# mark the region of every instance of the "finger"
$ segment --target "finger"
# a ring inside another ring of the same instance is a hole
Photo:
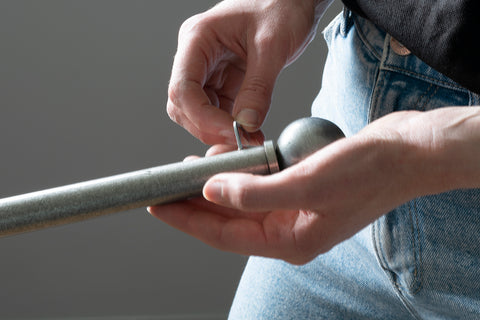
[[[261,176],[243,173],[222,173],[214,176],[208,180],[203,189],[203,194],[206,199],[220,205],[247,211],[285,210],[296,209],[313,209],[318,207],[322,202],[322,197],[326,197],[328,193],[325,187],[325,180],[317,178],[318,174],[322,169],[322,160],[325,155],[318,152],[297,164],[278,173],[267,176]],[[323,149],[324,153],[328,153],[328,146]]]
[[[174,106],[172,102],[168,100],[167,105],[167,111],[171,119],[180,125],[185,129],[191,134],[196,137],[204,143],[208,145],[219,144],[235,144],[236,142],[233,131],[233,129],[223,131],[212,134],[199,129],[197,125],[192,122],[183,112],[181,109]]]
[[[276,258],[280,258],[295,264],[303,264],[314,258],[318,253],[327,251],[333,245],[329,240],[329,230],[324,230],[325,226],[335,227],[324,214],[325,210],[320,208],[315,211],[310,210],[312,200],[308,198],[313,189],[307,189],[308,181],[302,182],[303,178],[295,179],[284,178],[277,175],[266,177],[235,173],[217,175],[207,182],[203,190],[204,197],[208,200],[223,206],[234,208],[243,212],[264,212],[266,217],[262,222],[262,231],[264,235],[266,244],[265,251],[259,254]],[[220,180],[220,186],[216,186],[218,179]],[[322,202],[321,198],[316,200]]]
[[[183,162],[188,162],[196,160],[200,158],[199,156],[194,155],[190,155],[186,157],[183,160]]]
[[[262,131],[260,130],[253,132],[244,132],[245,138],[247,141],[247,146],[258,146],[263,145],[264,141],[265,141],[265,137]]]
[[[211,105],[213,105],[218,108],[219,108],[220,104],[220,98],[215,91],[215,89],[214,88],[204,87],[205,94],[206,94],[209,99]]]
[[[235,143],[222,144],[218,144],[214,145],[207,150],[205,156],[207,157],[233,151],[238,150],[238,147],[235,140]],[[264,137],[262,132],[258,132],[255,134],[246,133],[247,139],[243,134],[241,138],[243,146],[251,146],[260,145],[263,141]],[[258,135],[260,138],[255,137]],[[257,138],[259,140],[253,140]]]
[[[292,263],[304,263],[310,260],[315,256],[311,247],[312,241],[304,245],[305,241],[295,236],[302,236],[303,230],[298,230],[309,224],[309,218],[296,211],[282,211],[263,214],[259,213],[248,213],[245,217],[244,213],[221,207],[209,203],[203,199],[197,199],[166,205],[147,208],[151,215],[161,220],[167,224],[200,240],[213,247],[223,250],[245,255],[255,255],[283,259]]]
[[[366,149],[361,146],[356,139],[350,138],[336,141],[326,146],[294,165],[272,175],[262,176],[245,173],[221,173],[210,178],[203,187],[203,195],[208,200],[221,205],[242,210],[260,211],[271,210],[287,210],[294,209],[317,210],[341,196],[348,188],[344,188],[353,178],[348,175],[352,166],[348,164],[354,160],[351,155],[358,154],[357,149]],[[348,195],[343,194],[348,199]]]
[[[298,207],[297,201],[293,202],[289,200],[295,197],[296,190],[287,190],[293,188],[291,182],[287,182],[287,188],[281,179],[274,179],[275,181],[268,177],[257,176],[249,174],[239,173],[222,173],[215,176],[208,180],[203,189],[203,196],[210,201],[220,205],[245,211],[262,211],[279,209],[283,208],[290,209],[295,209],[292,207]]]
[[[214,105],[228,113],[232,114],[235,97],[237,96],[245,74],[244,61],[240,58],[232,54],[232,56],[216,65],[215,65],[213,74],[208,77],[207,82],[204,88],[212,102],[215,101]]]
[[[187,28],[185,27],[179,45],[174,61],[172,71],[168,92],[169,100],[167,104],[167,110],[170,117],[176,122],[183,126],[187,121],[190,125],[189,132],[208,144],[220,143],[223,141],[222,134],[231,124],[233,120],[230,114],[221,109],[217,108],[219,102],[217,98],[213,96],[211,91],[207,93],[204,89],[209,73],[209,68],[212,68],[216,59],[221,59],[221,52],[224,51],[216,41],[211,36],[193,28]],[[205,50],[210,51],[207,57]]]
[[[277,78],[284,65],[280,58],[279,62],[271,58],[271,52],[264,48],[255,48],[256,52],[252,52],[248,58],[246,71],[244,80],[236,98],[233,112],[234,118],[246,130],[250,132],[254,132],[258,130],[264,121],[270,105],[273,89]]]
[[[218,144],[213,146],[208,149],[205,155],[207,157],[220,154],[237,150],[237,146],[236,145],[226,144]]]
[[[167,112],[170,118],[203,142],[209,144],[224,143],[225,139],[231,136],[230,130],[233,119],[231,115],[211,104],[207,94],[198,85],[187,80],[181,80],[185,83],[171,83],[169,90],[169,100],[167,103]]]
[[[240,217],[229,217],[218,213],[219,208],[212,210],[212,205],[200,206],[194,205],[190,202],[186,201],[167,205],[147,208],[151,215],[161,220],[169,225],[198,239],[213,247],[241,254],[269,256],[279,255],[281,251],[270,247],[268,242],[272,240],[267,238],[261,221]],[[224,208],[220,210],[230,210]]]

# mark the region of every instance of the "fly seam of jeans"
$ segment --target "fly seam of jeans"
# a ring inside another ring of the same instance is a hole
[[[376,225],[380,224],[379,223],[379,219],[372,224],[372,237],[374,247],[377,257],[378,261],[380,265],[383,270],[388,271],[389,269],[385,258],[383,252],[380,239],[377,235],[379,232],[380,227]]]
[[[419,243],[418,225],[418,218],[416,212],[416,200],[414,200],[408,203],[408,212],[411,224],[410,229],[412,238],[411,245],[411,252],[413,255],[414,261],[413,280],[407,284],[407,289],[411,291],[413,295],[417,293],[422,289],[421,273],[420,269],[421,261],[421,247]],[[382,244],[382,243],[377,235],[378,231],[374,224],[372,231],[374,239],[374,246],[377,253],[378,259],[383,269],[390,274],[391,281],[399,292],[404,292],[405,290],[402,285],[398,280],[399,276],[392,270],[387,261]],[[412,202],[414,207],[412,211]]]
[[[378,263],[379,261],[380,266],[384,271],[389,281],[393,285],[393,289],[396,295],[405,307],[415,319],[421,320],[421,318],[417,312],[403,294],[392,272],[389,268],[383,253],[383,251],[378,235],[377,237],[379,227],[376,227],[380,220],[376,220],[372,225],[372,232],[371,230],[373,245],[376,253]]]
[[[381,220],[377,220],[376,224],[373,225],[372,231],[374,239],[374,246],[377,256],[379,262],[383,270],[387,273],[389,278],[391,282],[394,286],[397,292],[402,292],[401,285],[397,282],[398,277],[396,273],[392,270],[385,255],[385,251],[383,247],[382,242],[379,235],[382,226],[375,226]]]
[[[412,292],[412,294],[418,293],[421,289],[423,285],[422,280],[421,265],[422,267],[422,247],[420,242],[419,229],[419,224],[417,206],[417,199],[413,199],[409,204],[409,214],[411,222],[412,246],[412,251],[414,259],[414,265],[413,278],[412,282],[409,286],[409,288]],[[411,202],[412,203],[413,201],[413,211]]]

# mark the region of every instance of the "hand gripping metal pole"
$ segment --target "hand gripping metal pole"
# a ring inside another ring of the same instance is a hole
[[[281,134],[276,145],[271,141],[266,141],[263,146],[245,148],[240,150],[185,162],[181,162],[88,181],[21,195],[0,199],[0,236],[9,235],[82,220],[101,215],[136,208],[178,201],[201,195],[202,189],[207,180],[215,174],[223,172],[244,172],[262,175],[273,174],[300,161],[324,146],[344,136],[340,129],[329,121],[317,118],[303,118],[292,123]]]

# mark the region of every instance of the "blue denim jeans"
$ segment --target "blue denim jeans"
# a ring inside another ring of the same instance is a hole
[[[239,285],[230,314],[230,320],[296,319],[480,319],[480,190],[456,190],[450,192],[413,199],[385,215],[360,232],[304,266],[294,266],[279,260],[256,257],[250,258]],[[480,105],[479,97],[431,68],[411,54],[399,54],[393,50],[391,37],[365,19],[346,12],[332,21],[324,33],[329,48],[322,88],[312,107],[313,116],[327,118],[338,124],[348,136],[353,135],[370,122],[391,112],[402,110],[427,110],[449,106]]]

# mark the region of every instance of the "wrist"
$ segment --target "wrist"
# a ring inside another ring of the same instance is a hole
[[[409,111],[393,113],[375,121],[364,129],[359,135],[360,141],[370,145],[369,157],[375,160],[378,175],[386,174],[395,191],[400,198],[411,199],[420,196],[439,193],[462,188],[473,188],[480,187],[480,132],[480,107],[455,107],[451,108],[443,108],[425,112]]]
[[[480,129],[480,108],[468,107],[455,107],[453,108],[444,108],[418,114],[408,122],[402,131],[406,169],[410,173],[410,179],[415,179],[412,182],[416,195],[434,194],[462,188],[480,188]]]
[[[446,177],[444,182],[446,183],[445,189],[448,190],[464,188],[480,188],[480,182],[480,107],[465,107],[461,108],[446,108],[445,115],[448,120],[440,130],[439,136],[442,138],[440,145],[441,149],[439,160],[440,165]]]

